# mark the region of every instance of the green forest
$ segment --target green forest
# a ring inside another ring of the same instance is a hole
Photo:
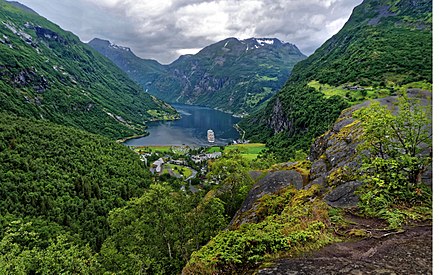
[[[181,270],[193,252],[199,249],[226,226],[244,199],[253,181],[247,174],[250,165],[236,153],[212,164],[208,177],[212,179],[222,177],[221,185],[193,195],[188,194],[165,182],[156,182],[140,160],[138,155],[126,147],[106,138],[71,128],[45,122],[8,115],[3,113],[0,117],[0,172],[1,176],[0,274],[62,272],[88,274],[102,274],[106,271],[129,274],[141,271],[156,274],[174,274]]]
[[[34,13],[0,0],[0,128],[0,274],[255,274],[278,260],[305,257],[330,245],[348,244],[358,251],[365,240],[381,245],[394,238],[409,242],[414,235],[404,234],[417,227],[432,228],[432,43],[431,0],[366,0],[356,8],[346,25],[311,56],[298,64],[279,93],[240,123],[247,137],[265,143],[256,143],[206,147],[174,146],[129,147],[115,140],[145,132],[145,121],[177,118],[177,113],[171,106],[145,93],[113,64],[73,35]],[[418,246],[396,262],[429,264],[429,255],[419,260]],[[167,173],[155,173],[155,160],[166,159]],[[197,162],[192,157],[216,152],[222,156]],[[376,249],[372,246],[360,254],[366,264]],[[276,75],[256,75],[254,81],[271,81]],[[330,195],[340,197],[347,203],[340,206],[330,199]],[[345,268],[349,252],[343,250],[341,261]],[[362,272],[355,264],[351,272]],[[181,171],[177,178],[172,168]]]
[[[73,235],[77,235],[79,239],[88,243],[92,249],[99,249],[110,231],[107,219],[108,212],[113,208],[123,206],[132,196],[140,196],[151,183],[150,175],[144,168],[138,157],[125,147],[109,139],[71,128],[34,120],[30,120],[8,115],[3,113],[0,117],[0,151],[1,161],[0,172],[2,176],[1,193],[1,215],[5,218],[2,223],[3,234],[8,223],[18,218],[26,222],[36,219],[37,221],[57,224],[60,229],[65,228]]]

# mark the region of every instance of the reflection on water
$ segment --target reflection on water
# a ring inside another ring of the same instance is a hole
[[[178,110],[182,117],[180,120],[148,123],[148,130],[150,136],[129,140],[124,144],[132,146],[157,145],[210,145],[207,141],[207,130],[212,129],[215,133],[215,145],[223,145],[239,137],[238,133],[232,126],[240,120],[228,114],[205,107],[194,106],[175,104],[174,107]]]

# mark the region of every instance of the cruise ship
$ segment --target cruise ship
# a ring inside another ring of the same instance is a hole
[[[209,143],[214,143],[215,141],[214,131],[210,129],[207,131],[207,138]]]

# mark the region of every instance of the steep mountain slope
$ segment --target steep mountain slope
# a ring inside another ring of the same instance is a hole
[[[90,46],[108,58],[121,69],[128,74],[131,79],[143,86],[148,85],[162,74],[166,72],[166,66],[164,66],[155,60],[138,58],[129,48],[120,46],[113,44],[109,41],[96,38],[87,43]]]
[[[126,49],[96,39],[90,42],[91,46],[110,58],[132,78],[142,85],[150,93],[168,102],[174,102],[190,104],[204,105],[239,114],[244,114],[257,108],[279,90],[288,78],[294,65],[305,57],[294,44],[281,42],[277,39],[267,38],[260,39],[256,38],[247,39],[241,41],[235,38],[229,38],[204,48],[196,55],[188,55],[182,56],[174,62],[161,68],[151,60],[140,60],[133,57]],[[165,73],[161,70],[165,68]]]
[[[309,58],[296,67],[294,71],[302,73],[292,75],[291,81],[307,80],[305,81],[315,80],[335,86],[350,83],[365,86],[388,86],[404,84],[416,81],[424,81],[432,82],[432,38],[431,34],[432,26],[432,0],[399,1],[371,0],[366,0],[354,10],[352,16],[340,32],[326,42]]]
[[[293,157],[296,150],[308,149],[312,139],[327,130],[347,104],[358,103],[370,98],[385,96],[410,87],[427,89],[431,90],[432,72],[432,0],[403,0],[399,1],[381,0],[365,0],[362,4],[355,8],[350,18],[341,31],[326,42],[312,55],[295,66],[291,77],[281,91],[268,104],[266,108],[244,121],[242,125],[251,139],[265,141],[285,159]]]
[[[169,106],[145,93],[119,69],[107,59],[83,43],[75,36],[34,13],[23,8],[14,6],[4,1],[0,1],[0,102],[1,110],[21,116],[39,118],[65,125],[73,126],[92,132],[115,138],[137,134],[143,132],[144,122],[150,119],[156,119],[151,114],[159,113],[163,115],[174,114],[174,110]]]

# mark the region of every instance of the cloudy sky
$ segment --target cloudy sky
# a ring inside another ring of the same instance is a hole
[[[118,45],[130,47],[139,57],[156,59],[162,63],[170,63],[182,54],[195,53],[201,48],[229,37],[243,39],[253,37],[274,37],[297,45],[302,52],[309,55],[342,27],[349,17],[354,7],[360,4],[362,0],[202,0],[48,0],[18,0],[45,17],[79,36],[82,41],[87,42],[96,37],[109,40]]]

